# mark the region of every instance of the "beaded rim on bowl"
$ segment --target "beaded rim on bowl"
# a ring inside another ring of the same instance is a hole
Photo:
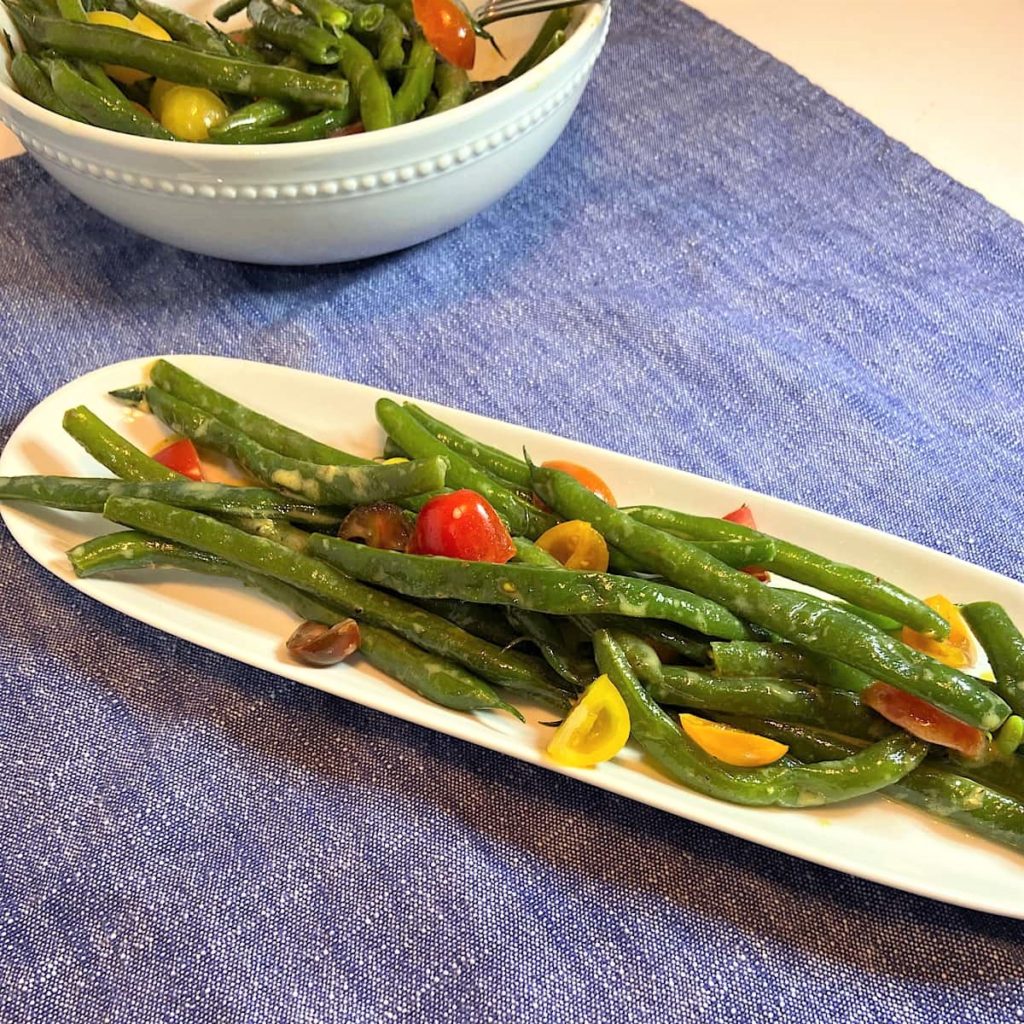
[[[180,197],[237,201],[284,201],[342,197],[377,193],[417,181],[427,180],[483,158],[499,150],[539,126],[575,95],[590,73],[607,37],[609,18],[604,7],[603,28],[595,48],[587,60],[558,91],[502,129],[490,131],[474,140],[417,161],[378,171],[305,182],[285,182],[260,185],[202,181],[175,180],[131,172],[69,154],[31,134],[0,112],[0,121],[10,128],[30,153],[44,160],[54,161],[62,167],[84,176],[101,179],[134,191]],[[279,149],[285,147],[257,147]]]
[[[295,153],[298,146],[308,158],[334,152],[343,140],[335,139],[239,147],[199,147],[194,143],[146,138],[118,133],[68,120],[27,100],[9,85],[0,80],[0,120],[14,131],[22,141],[35,138],[30,129],[12,124],[13,118],[3,115],[2,108],[7,107],[29,122],[36,122],[40,127],[86,143],[98,143],[149,156],[164,154],[188,160],[195,159],[197,147],[206,152],[215,148],[218,160],[223,162],[281,159]],[[488,94],[436,117],[411,122],[376,133],[348,136],[344,140],[346,151],[357,155],[381,144],[383,138],[390,146],[421,137],[441,125],[451,129],[460,122],[476,117],[502,105],[514,94],[531,92],[550,74],[555,74],[574,60],[585,47],[596,44],[583,72],[588,74],[604,44],[608,32],[611,0],[595,0],[565,44],[539,66]],[[105,176],[106,167],[100,167],[100,178]],[[89,159],[84,165],[97,163]]]

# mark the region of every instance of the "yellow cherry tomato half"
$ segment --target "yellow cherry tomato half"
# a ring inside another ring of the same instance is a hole
[[[929,656],[953,668],[960,669],[971,667],[975,663],[977,656],[974,640],[966,623],[958,608],[943,595],[935,595],[926,599],[925,603],[946,620],[950,626],[950,631],[946,639],[940,641],[906,627],[902,630],[903,642]]]
[[[553,736],[547,747],[547,754],[558,764],[576,767],[590,767],[613,757],[623,748],[629,737],[630,723],[628,710],[621,696],[607,675],[602,675],[590,684]]]
[[[163,101],[169,91],[178,87],[179,83],[176,83],[161,79],[158,79],[154,81],[149,94],[149,108],[154,117],[159,120],[162,110]]]
[[[163,28],[143,14],[137,14],[132,20],[121,14],[111,11],[100,10],[88,12],[87,19],[90,24],[118,28],[161,41],[170,41],[171,37]],[[132,84],[150,77],[150,73],[136,69],[117,65],[105,65],[104,70],[110,78],[125,84]]]
[[[160,123],[178,139],[195,142],[207,140],[209,129],[229,116],[227,107],[214,92],[203,88],[179,85],[165,92],[160,101]]]
[[[609,554],[607,545],[602,535],[586,521],[574,520],[558,524],[545,532],[534,543],[569,569],[602,572],[607,571],[609,563]]]
[[[757,767],[772,764],[788,752],[788,746],[779,742],[690,714],[680,714],[680,722],[686,735],[703,750],[712,757],[730,765],[744,767]]]

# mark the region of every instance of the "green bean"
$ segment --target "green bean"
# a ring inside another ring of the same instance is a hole
[[[312,527],[336,529],[345,513],[310,504],[268,489],[192,481],[181,478],[151,483],[99,478],[78,478],[55,476],[20,476],[16,477],[0,477],[0,501],[22,501],[70,511],[101,513],[106,500],[111,496],[142,497],[176,506],[225,515],[264,518],[282,518]]]
[[[948,635],[949,626],[941,616],[922,601],[872,573],[831,560],[775,537],[776,555],[762,567],[779,575],[836,596],[869,611],[876,612],[909,626],[914,630],[941,638]],[[639,522],[671,532],[687,540],[747,539],[764,535],[741,525],[710,517],[696,516],[649,506],[625,509]]]
[[[546,503],[567,519],[586,519],[614,545],[669,582],[715,601],[739,616],[812,651],[843,662],[936,705],[962,721],[987,731],[996,728],[1010,713],[1005,702],[976,679],[933,660],[857,618],[818,599],[807,601],[803,595],[769,588],[751,576],[722,564],[678,537],[645,524],[621,510],[612,508],[567,474],[551,469],[533,468],[534,488]]]
[[[548,44],[542,52],[537,62],[538,65],[542,63],[555,52],[564,45],[567,35],[566,31],[560,30],[555,32]]]
[[[389,465],[344,466],[317,464],[289,458],[261,446],[246,435],[157,387],[151,386],[147,391],[147,401],[152,411],[176,432],[232,458],[265,486],[289,491],[319,505],[355,505],[419,494],[443,485],[445,468],[442,459],[432,459]]]
[[[983,760],[970,760],[950,753],[949,758],[956,773],[973,779],[987,786],[1007,793],[1017,799],[1024,800],[1024,758],[1016,753],[1004,756],[998,754]]]
[[[273,577],[312,594],[359,620],[394,632],[430,652],[458,662],[486,680],[563,710],[568,700],[551,679],[544,664],[519,653],[499,650],[435,615],[348,578],[322,562],[267,539],[251,535],[202,514],[141,499],[111,497],[106,504],[104,514],[109,520],[222,557],[227,561]]]
[[[120,435],[84,406],[79,406],[67,411],[63,418],[63,428],[72,437],[96,460],[120,478],[135,481],[181,481],[181,476],[151,458]]]
[[[85,577],[127,569],[170,567],[181,568],[209,575],[236,579],[290,609],[304,619],[333,625],[347,616],[301,591],[279,581],[178,544],[132,531],[122,531],[89,541],[67,552],[77,576]],[[373,666],[397,679],[415,692],[438,704],[458,710],[498,709],[507,711],[521,719],[522,715],[498,696],[488,685],[453,662],[434,656],[384,630],[361,623],[359,653]]]
[[[563,32],[568,26],[571,16],[571,8],[559,8],[550,13],[530,46],[506,77],[510,79],[515,79],[538,64],[545,56],[551,43],[559,32]]]
[[[259,575],[243,569],[231,566],[214,556],[137,531],[125,530],[99,536],[74,547],[66,553],[77,576],[85,578],[116,571],[158,567],[181,568],[218,576],[233,576],[243,580],[247,585]],[[312,601],[303,594],[304,599]]]
[[[891,617],[874,612],[844,601],[836,601],[835,606],[868,622],[883,632],[898,632],[901,628],[901,623]]]
[[[221,144],[276,144],[323,139],[352,122],[354,110],[349,108],[342,110],[327,110],[287,124],[243,127],[220,133],[210,139]]]
[[[106,73],[104,69],[97,64],[87,61],[77,61],[73,69],[116,105],[124,102],[125,95],[118,86]],[[46,61],[45,64],[52,78],[52,70],[54,63],[61,58],[53,58]]]
[[[613,614],[631,617],[664,619],[711,635],[737,638],[747,635],[746,625],[716,604],[668,586],[607,574],[524,565],[469,562],[438,556],[424,556],[371,548],[365,545],[319,535],[311,541],[310,552],[358,579],[418,598],[455,598],[476,603],[510,605],[531,611],[559,615]]]
[[[248,0],[226,0],[213,10],[213,18],[219,21],[225,22],[235,15],[245,10],[248,5]]]
[[[115,100],[79,75],[66,61],[56,60],[51,64],[51,81],[53,89],[59,99],[78,114],[80,119],[98,127],[149,138],[172,140],[173,136],[148,114],[140,113],[122,94]]]
[[[56,0],[8,0],[8,3],[18,3],[33,13],[38,13],[46,15],[61,16]],[[13,54],[14,47],[9,35],[4,31],[0,29],[0,36],[3,40],[3,44],[0,44],[0,48],[6,49],[8,54]]]
[[[521,720],[523,716],[515,707],[500,699],[490,686],[450,660],[427,653],[385,629],[361,626],[360,652],[376,667],[432,701],[453,709],[467,711],[487,709],[505,710]]]
[[[154,385],[189,404],[202,410],[231,427],[246,434],[263,447],[298,460],[333,465],[372,465],[372,460],[362,458],[315,440],[249,408],[208,386],[191,375],[163,359],[158,359],[150,369],[150,379]]]
[[[857,740],[817,727],[795,722],[764,719],[744,714],[714,713],[708,716],[714,720],[752,734],[772,739],[787,745],[789,754],[799,760],[808,763],[841,759],[867,746],[867,741]]]
[[[309,63],[299,56],[278,47],[257,34],[252,27],[229,33],[222,33],[225,45],[231,57],[248,62],[262,63],[304,71],[308,70]]]
[[[239,129],[269,127],[292,116],[295,110],[294,105],[273,99],[264,99],[255,101],[240,108],[232,113],[220,123],[210,127],[209,132],[210,138],[216,141],[223,135],[229,135]]]
[[[393,14],[379,2],[369,3],[361,3],[349,2],[346,6],[352,17],[352,32],[358,36],[361,34],[370,38],[375,39],[387,15]],[[380,61],[378,56],[378,66]]]
[[[11,7],[11,15],[20,32],[38,45],[53,48],[69,56],[132,67],[174,82],[237,94],[276,98],[330,108],[343,108],[348,101],[349,88],[344,80],[323,75],[316,75],[197,52],[179,43],[154,40],[121,29],[97,25],[80,25],[57,19],[25,14]]]
[[[627,632],[635,634],[640,640],[653,647],[658,647],[679,655],[695,665],[707,665],[710,660],[711,644],[667,623],[653,620],[619,618],[611,616],[589,617],[597,626],[616,632]]]
[[[1014,714],[1005,721],[993,738],[993,744],[1000,756],[1007,757],[1015,754],[1024,739],[1024,717]]]
[[[994,841],[1024,851],[1024,803],[975,781],[931,763],[926,762],[883,791],[885,796],[910,804]],[[752,719],[718,716],[736,726],[789,744],[792,752],[807,760],[848,756],[861,748],[857,742],[798,726]]]
[[[337,32],[343,31],[349,27],[353,19],[350,11],[329,0],[293,0],[296,7],[310,18],[319,26],[329,26]]]
[[[88,22],[88,18],[81,0],[56,0],[57,5],[57,9],[61,17],[68,21],[83,24]]]
[[[469,460],[438,440],[407,411],[389,399],[383,398],[377,401],[376,410],[378,420],[384,429],[401,447],[412,455],[423,457],[428,454],[445,457],[449,467],[446,479],[449,486],[471,489],[482,495],[506,521],[511,532],[533,539],[556,523],[555,519],[526,502],[498,483]]]
[[[162,28],[175,40],[186,44],[196,50],[220,56],[229,56],[229,51],[220,32],[180,11],[173,10],[151,0],[131,0],[135,8]]]
[[[377,43],[377,65],[384,71],[391,71],[400,68],[405,62],[404,41],[406,37],[406,28],[400,17],[393,11],[385,7],[381,23],[374,33]]]
[[[277,7],[268,0],[250,0],[248,7],[249,18],[259,34],[277,46],[298,54],[312,63],[323,65],[336,65],[341,58],[336,35],[305,19]],[[336,8],[339,14],[349,19],[348,13]]]
[[[565,568],[556,558],[526,538],[518,537],[513,537],[513,543],[516,550],[516,559],[524,564],[539,567],[557,569]]]
[[[987,838],[1024,851],[1024,806],[1021,802],[969,779],[942,771],[929,765],[923,765],[889,790],[887,794],[954,822]]]
[[[417,34],[413,39],[402,83],[394,97],[394,114],[396,123],[401,124],[415,119],[422,113],[433,82],[436,54],[433,48],[421,34]]]
[[[482,443],[428,413],[419,406],[411,402],[405,402],[403,407],[409,415],[446,447],[465,458],[493,477],[505,482],[507,487],[529,490],[532,486],[529,468],[525,462],[511,456],[499,449]],[[436,66],[438,72],[451,65],[440,63]]]
[[[812,654],[788,643],[769,643],[746,641],[734,641],[727,643],[715,642],[711,644],[711,658],[717,674],[724,676],[774,676],[810,680],[847,692],[859,693],[874,681],[870,675],[836,660]]]
[[[996,690],[1017,715],[1024,715],[1024,637],[1001,606],[994,602],[976,602],[962,606],[961,612],[987,656],[995,679]]]
[[[734,540],[691,542],[695,547],[731,566],[743,568],[756,564],[769,557],[774,550],[774,542],[769,538],[764,538],[763,542],[759,540],[746,541]],[[621,573],[634,573],[642,571],[636,562],[619,552],[614,547],[609,547],[609,569]],[[561,566],[553,556],[547,556],[557,566]],[[532,543],[522,538],[527,544]]]
[[[721,677],[688,669],[668,666],[663,668],[657,681],[648,684],[648,693],[659,703],[715,712],[740,713],[813,725],[864,739],[877,739],[890,733],[892,728],[860,703],[856,697],[846,692],[814,687],[783,678],[747,677]]]
[[[563,631],[555,621],[545,616],[514,607],[506,607],[506,613],[509,623],[517,629],[519,635],[529,640],[538,648],[549,667],[575,691],[581,691],[597,677],[593,660],[568,650]]]
[[[20,93],[27,99],[36,104],[75,121],[84,121],[74,109],[59,98],[53,89],[50,79],[33,57],[21,51],[15,55],[11,63],[11,76]]]
[[[439,60],[436,66],[433,85],[438,98],[430,114],[436,115],[464,104],[471,94],[472,83],[466,71]],[[527,482],[525,486],[529,486],[528,469],[526,470]],[[522,467],[526,469],[524,462]]]
[[[698,641],[665,622],[661,621],[634,618],[630,619],[613,616],[587,616],[591,628],[580,622],[591,633],[598,628],[631,631],[641,636],[645,641],[659,643],[697,663],[706,663],[709,659],[710,647],[706,641]],[[517,560],[528,565],[558,569],[562,568],[561,563],[550,554],[524,538],[514,537]]]
[[[721,713],[754,713],[763,716],[771,714],[788,721],[813,722],[832,728],[847,727],[843,730],[853,735],[877,738],[891,731],[889,726],[869,713],[851,695],[826,690],[818,691],[806,684],[779,677],[720,677],[706,670],[663,665],[651,643],[642,636],[612,629],[631,666],[654,700],[662,704],[672,704]]]
[[[199,408],[239,431],[248,435],[263,447],[298,460],[331,465],[369,466],[378,465],[373,460],[360,457],[315,440],[249,408],[208,386],[184,371],[161,359],[150,368],[151,381],[163,390]],[[426,494],[397,501],[404,508],[418,510],[432,495]],[[134,392],[138,391],[144,394],[144,389],[121,389]]]
[[[259,538],[270,540],[289,549],[295,553],[306,554],[312,534],[309,533],[282,520],[263,517],[229,517],[228,523],[240,530]]]
[[[460,627],[468,632],[501,648],[513,646],[522,636],[514,630],[502,610],[496,607],[477,605],[450,599],[418,600],[418,605]]]
[[[358,98],[360,117],[366,132],[392,127],[396,122],[394,99],[386,77],[368,49],[351,35],[343,35],[338,38],[341,70]]]
[[[928,747],[904,733],[896,733],[844,759],[805,765],[788,758],[762,768],[746,769],[729,766],[709,756],[685,735],[640,685],[620,644],[608,631],[598,631],[593,639],[599,669],[611,679],[629,710],[631,737],[660,769],[675,781],[712,797],[744,805],[799,807],[818,806],[857,797],[883,788],[903,778],[923,761]]]

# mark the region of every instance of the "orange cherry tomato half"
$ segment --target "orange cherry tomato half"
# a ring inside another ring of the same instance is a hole
[[[971,667],[977,659],[977,652],[971,632],[958,608],[949,599],[942,595],[935,595],[925,599],[925,603],[940,615],[949,623],[950,629],[946,639],[940,641],[915,631],[907,627],[903,627],[901,636],[904,643],[941,662],[954,668],[961,669]]]
[[[964,723],[922,699],[883,682],[874,682],[860,693],[861,701],[885,718],[915,736],[928,742],[952,748],[969,758],[978,758],[984,751],[987,744],[986,735],[980,730]]]
[[[440,56],[452,65],[467,70],[471,69],[475,63],[476,39],[472,24],[464,9],[456,0],[413,0],[413,14],[427,40]]]
[[[204,480],[202,468],[196,448],[190,439],[184,438],[167,445],[155,453],[152,457],[158,462],[173,471],[196,482],[200,482]]]
[[[567,473],[583,486],[594,493],[613,507],[618,507],[614,494],[602,478],[588,468],[568,461],[558,460],[543,462],[543,467]]]
[[[732,522],[750,529],[757,530],[756,522],[753,514],[748,505],[744,504],[735,510],[721,518],[725,521]],[[758,566],[750,566],[742,570],[764,582],[770,579],[770,574]]]
[[[464,489],[431,498],[421,509],[417,517],[409,552],[416,554],[437,555],[470,561],[489,562],[502,564],[509,561],[515,554],[515,547],[509,532],[493,507],[475,491]]]

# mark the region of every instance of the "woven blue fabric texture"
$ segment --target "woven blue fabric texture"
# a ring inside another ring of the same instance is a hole
[[[360,265],[274,270],[203,259],[147,241],[89,211],[24,158],[0,164],[0,426],[5,439],[29,408],[64,381],[114,360],[166,351],[219,353],[286,364],[418,395],[749,486],[904,535],[1020,579],[1024,416],[1024,229],[778,62],[673,0],[619,2],[607,48],[572,124],[545,162],[505,200],[443,239]],[[592,1024],[596,1022],[1010,1022],[1022,1018],[1022,924],[940,905],[803,863],[224,660],[99,607],[47,576],[0,530],[5,621],[0,642],[0,1021],[22,1024],[73,1022]]]

